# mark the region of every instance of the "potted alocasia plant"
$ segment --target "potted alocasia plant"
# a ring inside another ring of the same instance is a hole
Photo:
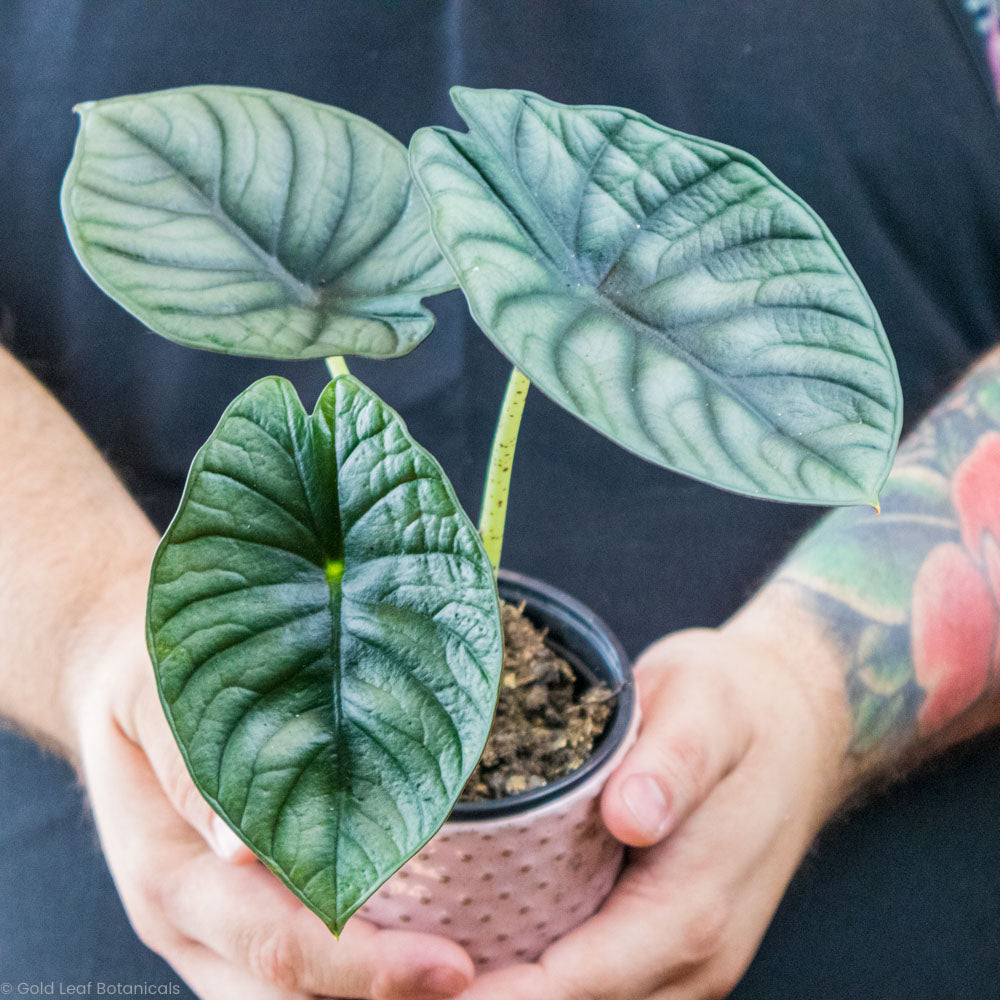
[[[501,671],[502,641],[496,583],[514,442],[529,381],[577,417],[645,459],[738,493],[812,504],[876,503],[900,432],[901,404],[894,362],[872,302],[819,217],[754,159],[741,151],[667,129],[628,109],[563,106],[522,91],[455,89],[452,97],[470,130],[420,129],[407,150],[376,126],[344,111],[282,94],[241,88],[194,87],[80,105],[81,129],[62,195],[72,247],[94,280],[150,329],[194,348],[283,359],[327,358],[333,377],[309,415],[285,380],[264,378],[237,397],[194,460],[185,493],[152,566],[148,611],[149,647],[165,712],[198,789],[244,841],[335,933],[407,859],[416,878],[487,740]],[[420,299],[460,285],[477,323],[514,365],[491,457],[479,530],[465,516],[439,464],[412,439],[397,414],[347,371],[344,355],[390,358],[406,353],[430,333],[434,321]],[[471,943],[459,912],[436,928]]]

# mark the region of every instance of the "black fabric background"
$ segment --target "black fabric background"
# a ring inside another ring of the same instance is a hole
[[[188,463],[231,397],[263,373],[286,374],[310,405],[326,380],[321,363],[283,364],[192,352],[149,334],[91,285],[69,251],[58,214],[58,188],[75,135],[75,102],[192,83],[244,84],[285,90],[367,115],[403,141],[421,124],[460,124],[446,97],[449,85],[522,87],[565,102],[628,105],[667,125],[746,148],[822,214],[872,294],[897,355],[909,426],[1000,332],[1000,122],[979,45],[957,0],[825,0],[544,0],[306,0],[284,3],[187,0],[4,0],[0,16],[0,299],[14,314],[9,346],[41,376],[94,438],[160,528],[179,497]],[[1000,996],[1000,738],[987,737],[828,831],[798,876],[737,998],[955,998]],[[505,555],[508,567],[545,578],[582,598],[614,627],[632,654],[671,629],[717,624],[735,610],[821,510],[752,501],[713,490],[637,460],[582,426],[535,392],[528,403],[515,469]],[[171,973],[131,939],[68,771],[11,734],[0,734],[0,981],[170,979]],[[352,362],[352,369],[402,412],[415,436],[439,457],[468,510],[475,512],[506,364],[468,319],[456,292],[430,302],[439,327],[410,357],[391,363]]]

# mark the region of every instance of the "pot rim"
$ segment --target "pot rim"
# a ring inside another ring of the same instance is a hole
[[[617,764],[622,746],[634,738],[637,722],[637,696],[631,663],[620,642],[605,622],[581,602],[556,587],[526,575],[503,569],[498,573],[498,588],[506,601],[526,603],[529,618],[533,607],[563,630],[574,632],[592,652],[592,663],[557,639],[552,643],[585,675],[608,684],[617,697],[611,718],[596,748],[586,762],[574,771],[545,786],[500,799],[457,803],[449,817],[447,826],[505,819],[523,818],[546,806],[557,804],[589,782],[610,763]]]

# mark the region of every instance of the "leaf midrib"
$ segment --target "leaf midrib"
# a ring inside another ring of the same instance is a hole
[[[330,836],[331,854],[329,865],[333,870],[334,914],[339,921],[342,917],[340,899],[340,881],[337,876],[342,815],[345,808],[345,783],[342,779],[344,763],[345,743],[343,727],[345,722],[342,693],[341,630],[342,578],[327,581],[330,594],[329,609],[331,625],[331,636],[329,653],[332,674],[331,681],[331,709],[335,749],[334,769],[339,772],[335,784],[336,807],[333,811],[333,829]]]
[[[627,310],[607,292],[601,290],[604,280],[596,286],[580,267],[574,251],[552,223],[540,202],[531,191],[521,173],[514,155],[514,142],[517,128],[528,102],[523,100],[510,130],[510,151],[502,150],[491,134],[472,122],[466,137],[448,130],[440,130],[452,147],[494,193],[513,221],[542,252],[561,284],[566,272],[580,279],[577,289],[567,289],[566,294],[590,301],[591,305],[607,309],[620,320],[639,329],[666,344],[676,357],[741,405],[776,436],[782,438],[810,455],[866,495],[871,491],[846,470],[796,437],[792,437],[757,405],[706,363],[674,340],[666,330],[654,326]],[[460,138],[470,143],[485,142],[502,160],[509,157],[512,168],[499,178],[489,167],[493,164],[488,156],[483,163],[474,161],[460,143]],[[550,239],[544,241],[525,220],[525,208],[532,210],[529,217],[540,218]],[[515,196],[503,180],[512,175],[519,190]],[[626,241],[612,266],[613,270],[632,244]],[[600,156],[604,155],[611,144],[610,140],[602,146]],[[659,445],[644,428],[644,432],[659,451]],[[566,259],[566,266],[562,267],[557,255]],[[593,166],[586,176],[592,176]]]
[[[722,388],[725,393],[736,400],[761,423],[771,428],[775,435],[792,442],[795,446],[821,462],[863,493],[867,494],[867,488],[848,471],[808,444],[801,438],[791,436],[751,399],[738,390],[736,386],[704,361],[670,338],[668,334],[627,310],[624,306],[610,296],[595,293],[597,303],[610,311],[621,321],[638,328],[654,337],[658,336],[668,344],[679,358],[701,376],[704,380]],[[722,435],[718,432],[717,439],[722,442]]]
[[[101,115],[102,120],[119,130],[167,167],[207,209],[206,214],[234,239],[277,280],[286,287],[300,305],[315,307],[322,303],[322,292],[298,278],[287,269],[277,256],[267,251],[244,229],[240,226],[223,210],[218,198],[209,198],[202,189],[164,154],[144,138],[122,123],[107,115]],[[220,156],[224,157],[224,145],[220,145]]]

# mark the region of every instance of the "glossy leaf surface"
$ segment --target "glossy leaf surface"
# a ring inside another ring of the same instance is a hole
[[[184,497],[153,563],[148,612],[148,639],[164,708],[197,787],[246,842],[336,932],[365,899],[440,828],[483,749],[492,717],[503,651],[493,573],[481,544],[439,466],[408,434],[399,417],[353,377],[341,376],[329,385],[309,417],[287,381],[265,378],[237,397],[194,462]]]
[[[411,142],[411,165],[430,206],[432,229],[485,333],[543,392],[616,442],[651,461],[736,492],[784,500],[829,503],[873,502],[887,475],[899,430],[901,406],[894,362],[872,303],[827,229],[812,211],[747,153],[665,128],[634,112],[618,108],[562,106],[525,92],[455,88],[452,97],[470,132],[422,128]]]
[[[426,208],[412,186],[404,147],[376,125],[344,111],[281,93],[233,87],[202,86],[80,104],[80,133],[63,189],[63,212],[73,249],[97,285],[157,333],[195,348],[276,358],[308,358],[347,354],[389,358],[408,352],[430,332],[434,320],[419,298],[455,286],[428,230]]]

